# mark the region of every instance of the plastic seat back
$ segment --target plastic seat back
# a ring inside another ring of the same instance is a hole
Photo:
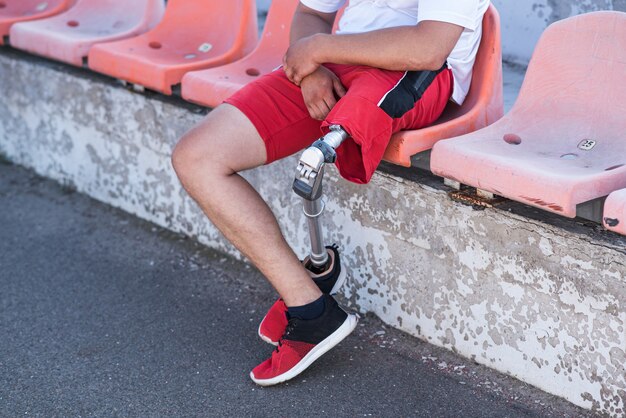
[[[541,37],[534,53],[518,98],[511,111],[498,122],[478,132],[438,143],[432,154],[431,167],[436,174],[550,211],[569,217],[576,217],[578,205],[605,197],[614,191],[626,187],[626,85],[623,81],[626,70],[626,13],[614,12],[596,12],[574,17],[552,24]]]
[[[490,5],[483,19],[482,32],[482,37],[473,70],[472,83],[464,103],[460,106],[450,101],[441,117],[432,126],[417,130],[399,132],[393,136],[384,156],[386,161],[407,167],[411,166],[411,156],[424,151],[430,150],[437,141],[450,138],[472,132],[496,122],[504,114],[503,93],[501,29],[499,14],[494,6]]]
[[[268,64],[272,66],[272,69],[281,64],[282,57],[289,46],[289,39],[291,24],[294,14],[300,0],[272,0],[261,39],[257,47],[251,55],[258,56],[266,61],[272,61]],[[279,58],[278,62],[272,59],[277,57]]]
[[[15,24],[11,29],[11,42],[14,47],[39,55],[80,66],[83,62],[92,46],[97,43],[113,41],[138,35],[145,32],[153,27],[161,20],[164,10],[164,0],[134,0],[130,3],[126,0],[79,0],[74,7],[58,15],[40,20]]]
[[[16,23],[44,18],[60,13],[72,6],[76,0],[0,0],[0,45],[3,45],[10,32],[10,28]]]
[[[206,70],[187,73],[182,82],[182,95],[184,99],[209,107],[215,107],[246,84],[262,75],[270,72],[280,65],[283,56],[289,45],[289,36],[292,18],[300,0],[272,0],[261,39],[253,52],[239,61],[219,67]]]
[[[522,119],[537,118],[553,127],[558,126],[559,135],[548,139],[557,139],[564,135],[575,134],[581,126],[594,127],[601,130],[615,126],[609,119],[623,120],[623,111],[626,107],[623,99],[626,94],[626,85],[621,81],[626,73],[626,14],[617,12],[595,12],[574,17],[552,24],[542,36],[536,48],[528,68],[519,96],[511,111],[511,116]],[[622,122],[616,126],[623,127]]]
[[[96,71],[168,94],[172,94],[172,86],[180,83],[184,74],[190,71],[222,65],[240,58],[251,51],[256,46],[258,33],[255,0],[210,1],[206,0],[168,0],[164,19],[152,30],[135,38],[94,46],[89,54],[89,67]]]

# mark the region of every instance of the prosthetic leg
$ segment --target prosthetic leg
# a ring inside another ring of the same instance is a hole
[[[323,272],[330,258],[323,243],[322,227],[319,219],[324,210],[325,205],[322,199],[323,188],[322,184],[324,173],[324,164],[329,163],[334,163],[336,159],[336,150],[348,136],[341,126],[331,125],[329,133],[315,142],[304,151],[299,161],[293,187],[294,192],[303,198],[303,211],[308,220],[308,224],[311,242],[310,262],[315,269]]]

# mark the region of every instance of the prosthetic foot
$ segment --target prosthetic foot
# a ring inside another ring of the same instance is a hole
[[[341,126],[331,125],[329,133],[315,142],[304,151],[299,161],[293,185],[293,191],[303,199],[303,210],[308,222],[311,244],[310,262],[314,268],[323,271],[330,260],[324,244],[320,217],[323,212],[325,204],[322,199],[323,189],[322,185],[324,173],[324,166],[328,163],[334,163],[336,159],[336,150],[349,135]]]

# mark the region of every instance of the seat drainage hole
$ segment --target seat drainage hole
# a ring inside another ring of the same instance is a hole
[[[522,140],[521,137],[515,134],[510,133],[504,135],[503,139],[506,143],[514,145],[518,145],[521,144]]]
[[[567,154],[561,155],[561,157],[559,158],[566,160],[573,160],[578,158],[578,155],[573,153],[569,153]]]
[[[260,75],[260,71],[258,69],[254,68],[249,68],[246,70],[246,74],[253,77],[257,77]]]
[[[605,170],[605,171],[609,171],[614,170],[620,168],[624,166],[624,164],[620,164],[618,165],[617,165],[610,167],[606,169]]]
[[[162,48],[162,44],[159,42],[153,41],[149,43],[149,47],[153,49],[160,49]]]
[[[0,9],[4,8],[6,7],[6,3],[2,1],[0,1]]]
[[[67,26],[72,27],[77,27],[79,26],[79,22],[74,20],[72,20],[67,22]]]

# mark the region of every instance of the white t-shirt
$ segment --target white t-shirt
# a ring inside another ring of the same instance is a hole
[[[472,71],[482,34],[482,19],[489,6],[490,0],[350,0],[339,23],[338,34],[360,33],[385,28],[401,26],[410,26],[426,20],[447,22],[461,26],[465,28],[457,44],[450,55],[447,62],[452,71],[454,79],[454,89],[452,100],[461,105],[469,91],[472,75]],[[324,13],[330,13],[338,11],[348,0],[299,0],[306,6]]]

